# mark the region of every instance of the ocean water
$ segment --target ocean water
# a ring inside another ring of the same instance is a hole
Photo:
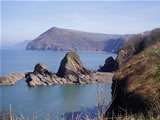
[[[69,113],[76,112],[90,111],[94,112],[97,106],[97,95],[100,95],[101,88],[103,88],[107,99],[105,104],[107,105],[111,99],[111,84],[99,84],[77,85],[66,85],[44,86],[36,87],[32,88],[28,87],[25,80],[18,82],[13,86],[0,86],[0,111],[9,109],[9,104],[12,104],[12,109],[15,114],[19,115],[19,112],[21,112],[25,118],[26,117],[32,118],[33,114],[38,113],[38,119],[43,119],[47,118],[48,113],[52,119],[62,119],[65,115]],[[38,51],[16,50],[6,49],[1,51],[1,70],[0,76],[11,73],[24,73],[28,72],[33,71],[35,65],[39,62],[43,63],[48,68],[55,73],[57,72],[61,61],[67,52],[44,51]],[[116,54],[95,53],[87,52],[77,52],[81,60],[86,67],[92,70],[98,70],[99,65],[103,65],[106,58],[110,56],[116,57]]]

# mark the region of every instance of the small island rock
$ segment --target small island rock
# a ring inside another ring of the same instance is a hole
[[[27,79],[26,81],[30,87],[32,87],[44,85],[49,85],[60,84],[60,81],[57,76],[53,73],[46,67],[41,63],[40,63],[36,64],[36,65],[33,72],[30,72],[26,74],[26,79]]]
[[[25,78],[25,74],[19,73],[12,73],[7,75],[6,75],[2,77],[0,77],[0,85],[14,85],[17,81],[22,80]]]

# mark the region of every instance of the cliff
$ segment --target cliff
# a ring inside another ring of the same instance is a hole
[[[136,38],[130,40],[122,47],[118,53],[117,60],[117,61],[119,65],[119,69],[115,72],[112,82],[113,80],[112,87],[112,100],[110,104],[108,109],[105,114],[105,117],[112,117],[116,116],[120,114],[123,115],[127,113],[128,114],[137,114],[141,113],[145,115],[149,113],[150,111],[154,115],[160,114],[159,112],[160,110],[160,56],[160,29],[155,29],[148,34],[146,35],[139,35],[135,37]]]

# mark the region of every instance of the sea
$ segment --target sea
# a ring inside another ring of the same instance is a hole
[[[37,116],[38,120],[44,120],[48,118],[48,117],[52,120],[58,120],[71,119],[71,117],[75,117],[79,114],[84,118],[86,114],[93,119],[97,114],[98,104],[102,105],[102,101],[105,97],[105,110],[111,99],[111,84],[107,84],[101,83],[97,84],[77,85],[58,85],[50,86],[28,87],[28,86],[24,78],[24,80],[18,82],[12,86],[0,86],[0,111],[9,111],[9,106],[11,103],[12,111],[16,116],[22,116],[30,120],[33,116]],[[67,52],[48,51],[24,50],[14,49],[1,49],[0,68],[0,76],[2,76],[11,73],[25,73],[34,71],[34,67],[38,62],[42,63],[53,72],[56,73],[58,70],[61,61]],[[97,71],[100,65],[104,65],[105,59],[111,56],[115,59],[117,54],[104,53],[84,52],[77,52],[81,60],[86,67],[94,71]],[[102,98],[102,93],[104,98]]]

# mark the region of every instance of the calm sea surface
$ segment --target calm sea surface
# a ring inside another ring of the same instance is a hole
[[[4,110],[8,110],[10,104],[12,104],[12,108],[15,114],[19,114],[17,113],[20,112],[26,117],[26,116],[31,118],[32,115],[37,112],[38,114],[38,118],[41,119],[47,118],[46,117],[49,112],[51,118],[57,119],[57,118],[61,119],[60,117],[69,112],[74,112],[85,111],[89,109],[95,109],[97,105],[97,90],[99,90],[103,87],[105,90],[107,98],[107,105],[111,98],[111,84],[100,84],[78,85],[66,85],[44,86],[31,88],[27,86],[27,85],[24,79],[13,86],[0,86],[0,111]],[[61,61],[67,52],[42,51],[38,51],[16,50],[7,50],[1,50],[1,67],[0,76],[11,73],[24,73],[28,72],[33,71],[35,64],[39,62],[43,63],[46,66],[55,73],[57,72]],[[94,70],[98,70],[99,65],[103,65],[106,58],[110,56],[116,57],[116,54],[93,53],[87,52],[80,52],[78,53],[84,65],[90,69]]]

